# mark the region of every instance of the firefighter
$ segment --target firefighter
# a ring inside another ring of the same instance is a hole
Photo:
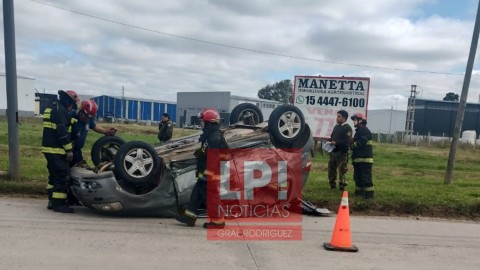
[[[207,181],[214,181],[212,174],[207,171],[207,149],[227,149],[228,146],[220,130],[220,115],[216,109],[210,108],[206,108],[198,115],[201,122],[203,132],[199,139],[201,146],[194,154],[197,160],[197,169],[196,173],[197,181],[194,187],[185,211],[176,217],[178,221],[192,227],[194,226],[197,218],[196,212],[201,206],[206,204],[207,196]],[[209,217],[211,221],[203,224],[203,228],[223,228],[225,225],[224,216]],[[209,192],[209,200],[216,200],[218,194],[214,194]],[[219,205],[219,200],[212,204],[209,205]]]
[[[354,180],[356,185],[355,194],[357,196],[362,196],[366,199],[373,199],[374,195],[374,189],[372,175],[373,155],[372,136],[370,131],[367,127],[367,120],[364,114],[360,113],[356,113],[350,117],[353,120],[355,128],[355,133],[351,147],[352,151],[352,159],[354,170]]]
[[[95,119],[98,109],[98,107],[95,101],[91,99],[82,101],[78,110],[70,112],[72,127],[71,139],[73,143],[73,152],[74,156],[72,161],[70,163],[71,167],[76,166],[86,166],[86,163],[83,157],[82,148],[84,147],[88,132],[91,129],[98,133],[103,134],[106,136],[114,136],[117,130],[113,127],[108,129],[101,126],[96,123]]]
[[[338,170],[339,182],[339,189],[343,191],[347,184],[345,177],[347,170],[348,158],[348,154],[349,146],[352,140],[352,129],[350,125],[346,123],[348,117],[348,113],[344,110],[338,110],[336,119],[337,123],[334,128],[331,134],[329,143],[336,147],[329,153],[328,172],[328,176],[330,187],[335,190],[336,186],[337,172]]]
[[[68,213],[73,213],[74,209],[69,207],[67,203],[67,190],[70,177],[70,168],[69,163],[73,158],[72,143],[70,139],[70,121],[68,116],[68,112],[77,109],[77,104],[78,96],[76,92],[72,90],[62,91],[64,90],[58,90],[59,99],[51,104],[50,107],[46,108],[43,115],[43,126],[42,151],[47,161],[47,166],[49,174],[49,181],[47,187],[49,203],[47,207],[55,212]]]
[[[159,129],[158,136],[157,136],[160,142],[161,143],[169,141],[172,137],[173,131],[173,124],[170,118],[169,114],[165,113],[162,116],[162,118],[159,124]]]

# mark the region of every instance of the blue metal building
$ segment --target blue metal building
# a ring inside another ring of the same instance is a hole
[[[459,104],[459,102],[443,101],[437,100],[417,99],[415,101],[414,121],[413,128],[414,134],[418,133],[420,135],[442,136],[453,137],[454,128]],[[474,103],[467,103],[466,106],[461,131],[475,130],[477,135],[480,133],[480,104]]]
[[[161,120],[161,115],[164,113],[168,113],[173,122],[176,118],[176,103],[173,102],[126,98],[121,98],[102,95],[93,98],[98,105],[98,110],[97,115],[103,118],[111,116],[131,121],[150,121],[157,122]]]

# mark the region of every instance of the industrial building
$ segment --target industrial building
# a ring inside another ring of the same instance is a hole
[[[58,99],[58,95],[56,94],[36,93],[35,94],[35,114],[43,114],[44,110],[48,107],[50,106],[50,104]]]
[[[168,113],[173,121],[176,119],[176,104],[172,102],[153,100],[115,97],[104,95],[93,97],[99,108],[97,113],[98,117],[106,119],[120,119],[129,121],[150,123],[148,122],[159,122],[163,113]]]
[[[219,92],[177,92],[177,99],[176,118],[172,118],[176,121],[177,127],[181,127],[199,125],[198,115],[204,108],[211,107],[216,108],[219,112],[223,120],[224,125],[228,125],[230,114],[234,107],[242,103],[250,103],[256,105],[261,110],[265,120],[267,120],[274,108],[278,107],[282,103],[274,101],[256,98],[250,98],[231,95],[230,91],[223,91]]]
[[[453,137],[454,127],[459,103],[457,102],[433,100],[421,99],[416,98],[414,103],[413,110],[414,113],[413,118],[413,130],[412,134],[426,135],[442,137]],[[475,131],[478,135],[480,132],[480,104],[474,103],[466,103],[464,118],[461,131]]]
[[[376,110],[368,110],[367,115],[368,123],[367,125],[372,133],[391,134],[398,132],[404,132],[405,130],[406,116],[407,112],[405,111],[390,109],[380,109]]]
[[[91,97],[99,105],[97,115],[100,120],[115,121],[115,119],[124,121],[148,123],[156,123],[160,121],[162,113],[168,113],[177,127],[181,127],[199,125],[198,115],[200,111],[207,107],[213,107],[219,110],[225,124],[229,124],[230,111],[239,104],[244,103],[252,103],[259,107],[263,114],[265,120],[267,120],[273,109],[282,103],[275,101],[266,100],[257,98],[250,98],[231,95],[230,92],[177,92],[177,102],[142,99],[128,98],[124,98],[105,95]],[[50,94],[36,93],[36,113],[42,113],[47,106],[57,99],[58,95],[54,94]],[[84,99],[90,97],[80,96]]]
[[[369,110],[367,115],[368,121],[368,126],[372,133],[393,134],[397,132],[404,132],[408,134],[423,136],[444,137],[453,137],[454,126],[459,103],[446,101],[436,100],[420,99],[416,98],[414,102],[410,102],[411,115],[407,117],[407,111],[394,110],[392,109]],[[474,131],[480,135],[480,104],[474,103],[467,103],[462,126],[462,133],[465,131]],[[407,126],[407,119],[411,119],[413,128],[410,131]]]
[[[35,113],[35,79],[33,78],[20,75],[17,75],[17,92],[18,114],[20,116],[33,116]],[[6,77],[5,73],[0,73],[0,115],[6,115],[7,105]]]

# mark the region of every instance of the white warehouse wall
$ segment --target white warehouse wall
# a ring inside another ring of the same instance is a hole
[[[17,78],[17,89],[18,111],[20,116],[33,116],[35,109],[35,80],[36,79],[18,75]],[[0,115],[6,115],[7,103],[6,78],[4,73],[0,73]]]
[[[254,98],[243,97],[237,96],[232,95],[230,98],[230,111],[238,105],[242,103],[250,103],[255,105],[261,110],[264,117],[264,121],[268,120],[270,115],[274,109],[282,104],[281,102],[268,100],[264,99]]]
[[[405,111],[389,109],[381,109],[379,110],[368,110],[367,119],[367,125],[372,133],[377,133],[392,134],[396,132],[403,132],[405,129],[406,120],[406,116],[407,112]]]

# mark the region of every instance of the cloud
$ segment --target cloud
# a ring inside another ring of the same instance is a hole
[[[36,87],[51,92],[61,89],[76,89],[80,94],[97,95],[103,94],[119,96],[124,85],[126,96],[175,101],[177,91],[230,91],[235,95],[255,97],[259,89],[269,84],[299,75],[366,76],[371,78],[369,108],[388,108],[395,105],[405,110],[411,84],[417,84],[424,98],[440,99],[449,91],[460,93],[464,76],[400,71],[395,69],[457,73],[464,72],[471,40],[474,18],[469,5],[465,5],[465,16],[442,17],[424,8],[435,6],[435,1],[420,0],[386,1],[378,0],[358,1],[274,0],[238,1],[204,0],[199,1],[169,0],[158,2],[147,1],[99,0],[44,1],[16,1],[15,6],[17,61],[17,73],[36,78]],[[477,102],[479,75],[473,75],[468,102]]]

